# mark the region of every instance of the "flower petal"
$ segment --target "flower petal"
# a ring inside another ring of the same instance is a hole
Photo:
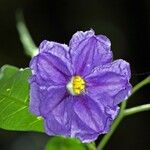
[[[87,76],[85,80],[86,80],[87,88],[86,87],[87,93],[87,94],[92,95],[91,97],[95,96],[96,97],[98,98],[102,94],[110,96],[113,100],[113,104],[116,105],[122,101],[129,96],[132,87],[131,86],[129,82],[130,76],[131,76],[129,63],[123,60],[117,60],[112,63],[99,67],[95,68],[93,72],[88,76]]]
[[[46,117],[49,113],[56,109],[56,107],[57,107],[61,104],[64,99],[68,97],[68,94],[65,87],[61,86],[52,86],[48,88],[46,88],[40,87],[40,96],[39,94],[40,100],[40,111],[42,115],[42,116]]]
[[[64,59],[69,59],[69,53],[68,55],[69,48],[66,44],[62,44],[55,42],[44,40],[40,45],[39,49],[40,53],[47,52],[53,54],[53,55],[58,57],[62,59],[62,60]],[[67,60],[63,60],[65,61]]]
[[[40,53],[32,59],[30,63],[30,67],[32,70],[32,74],[37,76],[38,80],[44,80],[50,84],[50,83],[53,85],[65,83],[68,81],[68,77],[70,76],[72,71],[71,66],[70,60],[68,58],[68,51],[67,53],[68,47],[54,42],[52,42],[45,41],[41,43],[40,48]]]
[[[29,107],[31,108],[29,108],[32,113],[37,115],[38,116],[42,115],[41,114],[39,110],[40,104],[39,94],[38,85],[36,82],[32,82],[30,85],[30,103]]]
[[[116,106],[113,110],[111,107],[105,106],[102,104],[99,105],[99,104],[89,97],[85,95],[83,96],[77,97],[75,98],[77,102],[75,103],[74,108],[75,115],[72,121],[72,136],[75,137],[79,138],[84,142],[89,142],[95,140],[98,136],[100,134],[108,132],[109,129],[112,122],[116,116],[118,112],[118,110]]]
[[[99,134],[99,133],[96,132],[89,127],[75,114],[73,117],[72,122],[71,133],[71,137],[80,139],[83,143],[88,143],[92,141],[94,141],[98,138]]]
[[[67,97],[66,93],[67,93],[65,86],[49,86],[49,87],[45,85],[40,85],[40,84],[36,82],[36,78],[34,75],[30,80],[30,111],[35,114],[39,116],[45,116],[56,107],[60,104],[63,99],[63,98]]]
[[[73,102],[72,96],[70,96],[64,99],[63,100],[53,111],[49,113],[45,119],[45,123],[46,133],[50,135],[59,135],[70,136],[71,128],[71,120],[73,115],[73,111],[72,111],[74,100]]]
[[[112,61],[112,53],[110,49],[111,44],[109,40],[109,39],[102,35],[96,36],[93,30],[88,30],[90,31],[83,32],[81,31],[74,34],[71,40],[69,45],[70,47],[70,52],[69,50],[72,59],[72,63],[74,67],[74,73],[77,74],[84,75],[82,76],[89,74],[94,67],[101,65],[103,65]]]

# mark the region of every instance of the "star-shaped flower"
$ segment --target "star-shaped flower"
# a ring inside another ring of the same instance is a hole
[[[43,41],[39,48],[39,53],[37,56],[33,57],[30,63],[30,67],[32,71],[32,76],[30,79],[30,111],[38,116],[42,116],[44,119],[46,133],[50,135],[60,135],[79,138],[83,142],[89,142],[97,139],[98,136],[108,132],[112,123],[119,111],[118,104],[129,96],[131,89],[129,81],[131,75],[130,70],[130,65],[125,61],[120,59],[112,62],[112,52],[110,48],[111,46],[110,40],[105,35],[100,35],[96,36],[93,30],[83,32],[81,31],[74,34],[68,46],[64,44],[60,44],[55,42]]]

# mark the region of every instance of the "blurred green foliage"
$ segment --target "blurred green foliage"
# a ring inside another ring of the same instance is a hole
[[[81,142],[79,140],[75,139],[60,137],[55,137],[51,139],[50,139],[47,144],[45,150],[85,150],[85,148],[83,144],[81,144]]]
[[[26,26],[22,12],[18,10],[16,14],[17,26],[16,24],[19,35],[20,39],[26,54],[32,57],[36,55],[37,53],[38,55],[38,49],[35,45],[33,40],[32,39],[32,38]]]

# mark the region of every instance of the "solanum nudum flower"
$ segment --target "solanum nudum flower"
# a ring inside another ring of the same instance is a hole
[[[44,118],[45,130],[48,135],[60,135],[79,138],[83,142],[89,142],[97,139],[98,136],[108,132],[112,123],[119,111],[118,104],[124,100],[129,96],[131,90],[131,86],[129,82],[130,76],[130,65],[125,61],[120,59],[118,60],[112,61],[111,41],[104,35],[98,35],[96,36],[93,30],[91,30],[84,32],[80,31],[75,33],[70,41],[69,46],[54,42],[44,41],[40,44],[38,56],[33,57],[30,63],[30,67],[32,71],[32,76],[30,79],[30,111],[38,116],[42,116]]]

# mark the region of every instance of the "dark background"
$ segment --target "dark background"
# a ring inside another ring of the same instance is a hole
[[[46,39],[64,43],[68,43],[73,33],[74,33],[78,30],[86,30],[93,28],[97,34],[104,34],[110,38],[112,43],[112,48],[114,55],[114,59],[121,58],[126,60],[131,64],[132,74],[131,84],[134,85],[146,77],[148,73],[144,75],[138,75],[141,73],[150,72],[150,41],[149,37],[150,33],[150,1],[148,0],[94,0],[0,0],[0,65],[9,64],[21,67],[27,67],[29,63],[30,58],[24,54],[22,46],[20,42],[16,27],[15,13],[17,9],[22,9],[29,30],[36,44],[39,45],[42,40]],[[117,129],[115,133],[106,147],[106,150],[146,150],[150,149],[150,112],[144,112],[139,114],[125,118]],[[0,130],[0,150],[44,150],[44,146],[48,138],[45,134],[17,132]],[[150,86],[146,86],[131,98],[127,106],[130,107],[146,103],[150,103],[150,99],[149,94],[150,90]]]

